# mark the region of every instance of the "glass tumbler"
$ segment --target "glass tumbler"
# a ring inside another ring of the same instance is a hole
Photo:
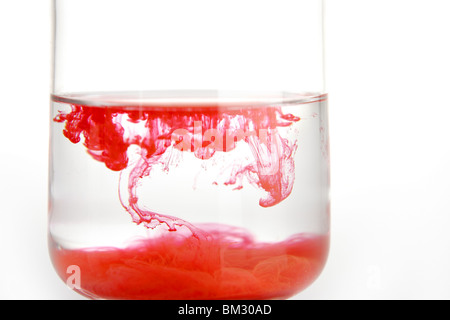
[[[91,299],[147,299],[168,300],[191,299],[288,299],[305,289],[319,276],[327,259],[329,243],[329,161],[327,95],[324,89],[323,0],[164,0],[54,0],[54,61],[51,112],[51,128],[49,226],[49,251],[55,270],[68,287]]]

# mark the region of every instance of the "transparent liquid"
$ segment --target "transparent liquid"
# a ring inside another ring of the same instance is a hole
[[[268,94],[264,95],[208,92],[148,92],[138,94],[126,93],[54,96],[52,110],[50,216],[49,223],[50,247],[55,267],[63,280],[67,280],[67,267],[72,265],[83,266],[85,283],[77,291],[92,298],[267,298],[288,297],[309,285],[318,275],[325,262],[328,249],[329,215],[329,169],[327,95]],[[139,289],[118,293],[116,281],[131,277],[126,272],[112,278],[87,280],[95,252],[108,252],[124,256],[118,261],[101,256],[103,272],[111,274],[110,265],[130,265],[129,252],[142,255],[146,270],[127,285]],[[154,281],[158,275],[182,268],[170,290]],[[197,287],[196,292],[174,289],[175,285],[190,286],[183,281],[197,277],[211,279]],[[232,278],[242,279],[242,291],[227,283]],[[151,259],[154,254],[165,257],[163,265]],[[156,277],[146,286],[143,275]],[[186,257],[179,258],[180,251],[186,252]],[[280,270],[290,274],[287,280]],[[308,276],[295,275],[295,270]],[[191,257],[201,257],[199,262]]]

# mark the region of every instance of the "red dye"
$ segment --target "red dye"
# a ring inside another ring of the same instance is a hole
[[[289,126],[301,119],[290,114],[284,115],[279,107],[227,108],[217,106],[187,107],[95,107],[79,105],[72,105],[72,111],[68,113],[61,113],[53,120],[65,123],[64,135],[73,143],[80,143],[82,134],[89,154],[95,159],[104,163],[110,170],[126,172],[128,181],[127,194],[121,193],[122,204],[136,223],[152,228],[163,223],[171,230],[176,230],[176,226],[186,225],[186,221],[181,221],[175,217],[164,216],[138,206],[137,189],[142,179],[150,174],[153,165],[160,163],[162,155],[171,148],[185,152],[193,152],[198,159],[205,160],[212,158],[216,152],[229,152],[234,150],[240,141],[245,141],[254,156],[254,160],[252,164],[236,168],[225,184],[236,185],[235,189],[240,189],[244,178],[256,187],[266,191],[267,196],[259,201],[262,207],[274,206],[288,197],[292,190],[295,176],[293,157],[297,146],[279,135],[278,128]],[[140,146],[140,159],[130,165],[127,150],[132,145]]]
[[[159,238],[142,240],[124,249],[112,248],[98,248],[86,250],[52,250],[53,262],[60,277],[65,280],[70,276],[66,273],[70,265],[80,266],[80,280],[81,288],[77,291],[91,298],[114,299],[194,300],[233,299],[282,299],[287,298],[301,291],[315,280],[324,266],[328,250],[328,237],[324,236],[311,237],[299,235],[278,243],[255,243],[248,235],[218,228],[215,233],[211,232],[209,238],[199,238],[192,236],[180,236],[175,231]]]
[[[137,189],[144,178],[149,176],[153,166],[164,161],[163,155],[171,150],[192,153],[201,161],[211,159],[219,152],[233,152],[239,143],[248,145],[254,158],[253,163],[236,167],[224,184],[233,186],[237,190],[242,188],[244,179],[267,195],[259,200],[260,207],[268,207],[276,205],[288,197],[292,190],[294,179],[294,155],[297,143],[289,141],[279,134],[279,128],[287,127],[301,119],[290,114],[284,114],[278,107],[224,108],[219,106],[145,107],[118,106],[98,107],[73,104],[69,113],[60,112],[54,121],[66,124],[62,133],[73,143],[82,142],[92,158],[103,163],[111,170],[121,172],[121,184],[125,183],[124,191],[120,192],[120,201],[135,223],[151,228],[166,226],[168,231],[161,236],[138,241],[125,248],[97,248],[70,250],[54,246],[51,251],[55,267],[61,277],[66,280],[68,267],[74,265],[81,268],[81,286],[79,292],[89,297],[107,299],[259,299],[286,298],[302,290],[315,280],[324,265],[328,249],[328,236],[297,235],[278,243],[257,243],[248,233],[235,228],[195,226],[174,216],[163,215],[140,207],[138,203]],[[133,145],[139,147],[137,160],[130,160],[128,148]]]

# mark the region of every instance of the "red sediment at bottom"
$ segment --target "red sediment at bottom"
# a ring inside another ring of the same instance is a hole
[[[252,300],[289,298],[309,286],[319,275],[326,261],[329,245],[329,237],[325,235],[313,235],[299,234],[281,242],[271,243],[259,243],[254,241],[246,234],[238,234],[233,231],[222,231],[205,236],[181,235],[177,232],[171,233],[152,239],[138,240],[125,248],[102,247],[72,250],[52,246],[51,250],[52,260],[59,275],[64,281],[72,281],[68,272],[70,266],[77,266],[79,271],[79,287],[78,292],[91,298],[101,299],[152,300],[210,300],[233,299]]]

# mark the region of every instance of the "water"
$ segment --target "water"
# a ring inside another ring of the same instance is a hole
[[[325,262],[328,248],[329,216],[329,170],[327,95],[274,93],[265,95],[209,92],[179,92],[118,93],[54,96],[52,105],[51,200],[49,223],[51,249],[54,265],[63,279],[67,279],[66,268],[71,265],[84,266],[84,279],[89,279],[86,261],[103,261],[101,269],[77,291],[90,297],[123,298],[137,297],[135,290],[148,292],[143,297],[172,298],[176,292],[185,292],[178,298],[287,297],[309,285],[318,275]],[[150,285],[138,277],[129,292],[115,290],[120,279],[129,279],[129,274],[116,271],[117,277],[104,279],[98,284],[98,274],[114,265],[130,265],[129,254],[141,252],[140,265],[145,259],[145,274],[153,273],[155,277],[174,269],[184,269],[179,277],[172,275],[170,282],[189,287],[188,279],[203,271],[201,278],[208,279],[200,293],[177,289],[164,289],[153,280]],[[231,271],[228,278],[242,278],[242,290],[231,289],[222,274]],[[290,274],[288,282],[272,278],[280,274],[280,268]],[[166,256],[163,264],[149,259],[149,255]],[[106,253],[121,257],[118,261],[105,258]],[[244,264],[254,254],[251,265]],[[271,284],[264,282],[271,276]]]

